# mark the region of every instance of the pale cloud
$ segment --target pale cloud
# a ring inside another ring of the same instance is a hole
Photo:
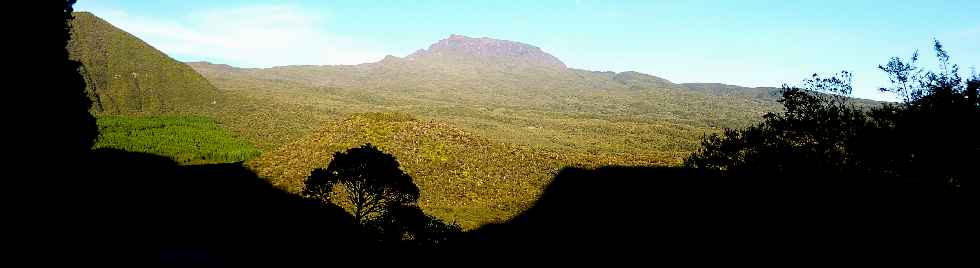
[[[208,60],[243,67],[266,67],[288,65],[321,65],[354,64],[377,61],[385,55],[381,47],[373,43],[337,35],[329,32],[322,16],[306,12],[297,6],[283,5],[255,5],[193,12],[179,18],[159,18],[128,13],[124,11],[111,9],[90,11],[116,26],[138,37],[167,54],[180,60]]]

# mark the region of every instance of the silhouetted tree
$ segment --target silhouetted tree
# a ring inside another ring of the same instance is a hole
[[[446,243],[454,239],[462,233],[462,228],[454,223],[448,224],[437,218],[426,214],[418,206],[412,205],[392,207],[389,212],[380,217],[368,221],[366,225],[377,233],[379,242],[387,246],[416,247],[435,247]]]
[[[904,178],[925,180],[931,185],[954,191],[960,191],[965,179],[976,178],[974,165],[980,161],[980,132],[977,127],[980,123],[980,104],[977,97],[977,88],[980,84],[980,77],[975,73],[965,81],[959,74],[959,66],[950,62],[950,57],[939,41],[934,41],[933,48],[939,61],[938,70],[934,71],[915,66],[919,57],[915,52],[910,60],[904,61],[896,57],[891,59],[887,65],[878,67],[888,74],[893,84],[892,88],[881,88],[885,92],[891,92],[903,97],[905,101],[896,107],[890,107],[878,117],[890,124],[892,131],[876,138],[891,141],[893,145],[901,145],[891,149],[894,153],[886,158],[894,163],[893,170]]]
[[[894,57],[886,65],[878,67],[889,74],[893,87],[881,90],[899,95],[904,100],[900,105],[884,104],[879,107],[858,107],[850,103],[847,97],[851,92],[851,75],[845,72],[831,78],[821,78],[816,75],[805,81],[803,88],[783,86],[781,102],[785,112],[765,114],[763,123],[743,129],[727,129],[720,135],[715,134],[705,137],[699,150],[686,159],[685,164],[691,167],[726,170],[738,173],[770,177],[810,178],[824,180],[861,178],[866,186],[881,185],[882,179],[891,182],[921,182],[924,187],[918,188],[938,190],[934,192],[960,191],[963,179],[972,177],[970,168],[980,160],[980,134],[977,130],[980,106],[977,102],[976,90],[979,79],[976,75],[964,82],[958,73],[958,66],[949,62],[949,56],[937,40],[933,46],[940,64],[938,73],[917,67],[918,53],[914,54],[909,62]]]
[[[315,169],[307,179],[304,191],[307,195],[321,200],[328,201],[334,185],[340,185],[348,202],[352,205],[353,213],[355,222],[362,223],[371,219],[383,216],[394,208],[416,202],[419,197],[419,190],[410,177],[401,170],[397,161],[392,155],[384,153],[371,144],[367,144],[360,147],[350,149],[345,152],[337,152],[326,169]]]
[[[318,168],[312,171],[305,182],[303,193],[304,196],[311,198],[325,204],[331,204],[332,202],[331,195],[332,197],[333,187],[336,182],[331,176],[329,176],[326,170]]]
[[[763,123],[743,129],[726,129],[722,135],[711,135],[702,140],[702,148],[687,159],[688,166],[745,172],[775,174],[801,170],[817,170],[823,173],[840,173],[849,168],[852,156],[850,151],[845,149],[851,145],[857,132],[861,131],[867,122],[867,118],[862,110],[853,106],[845,96],[851,92],[851,74],[843,71],[838,76],[822,78],[814,74],[812,78],[805,80],[803,88],[784,86],[780,101],[786,110],[782,113],[769,113],[765,115]]]
[[[351,204],[355,220],[375,236],[375,241],[386,247],[416,248],[423,247],[434,247],[445,243],[462,233],[461,227],[455,224],[448,224],[437,218],[426,214],[415,203],[419,196],[419,190],[408,175],[401,171],[397,162],[393,156],[382,152],[370,144],[334,154],[334,158],[326,169],[314,169],[306,180],[303,194],[307,197],[326,203],[331,203],[335,185],[341,185],[346,202]]]

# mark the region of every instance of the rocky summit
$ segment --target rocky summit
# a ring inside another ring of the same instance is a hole
[[[444,58],[464,60],[492,61],[499,60],[514,61],[532,66],[565,69],[566,65],[556,57],[535,46],[518,42],[488,38],[487,37],[475,38],[454,34],[432,45],[427,49],[419,50],[405,58],[412,60],[435,58]]]

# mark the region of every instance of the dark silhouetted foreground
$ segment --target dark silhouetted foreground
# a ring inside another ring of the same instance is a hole
[[[80,223],[79,229],[91,243],[86,251],[90,258],[108,260],[123,260],[157,251],[159,261],[183,265],[196,263],[237,265],[306,263],[316,256],[370,249],[360,228],[354,224],[350,215],[338,207],[299,197],[276,188],[238,164],[179,166],[171,160],[157,156],[112,150],[98,150],[93,153],[92,170],[97,171],[86,190],[86,212]]]
[[[16,247],[10,255],[34,260],[49,261],[54,259],[47,253],[62,248],[75,247],[70,237],[78,233],[74,227],[84,208],[75,205],[86,197],[80,187],[85,178],[87,155],[97,134],[94,118],[88,111],[90,102],[85,94],[85,85],[78,71],[80,63],[69,60],[66,46],[69,40],[68,20],[71,16],[73,0],[67,1],[24,1],[28,8],[17,8],[17,27],[12,27],[14,39],[6,43],[11,46],[9,58],[13,59],[5,80],[5,107],[9,107],[4,123],[6,161],[4,175],[7,183],[4,196],[9,200],[6,218],[11,236],[4,239]],[[19,254],[20,250],[40,254]]]
[[[905,103],[870,109],[856,108],[837,95],[850,93],[849,75],[810,79],[804,88],[784,88],[785,114],[768,114],[760,125],[707,138],[683,168],[609,167],[594,169],[567,168],[559,172],[534,206],[514,219],[463,234],[456,227],[424,214],[413,202],[420,196],[410,177],[401,173],[394,158],[371,147],[353,150],[326,169],[312,172],[305,198],[279,190],[239,164],[182,166],[160,156],[111,150],[88,151],[96,134],[75,63],[67,62],[65,21],[74,2],[47,1],[47,15],[36,18],[47,31],[38,31],[37,45],[47,50],[37,57],[50,76],[37,87],[21,89],[49,101],[37,106],[36,118],[24,128],[31,147],[13,167],[42,175],[11,178],[30,181],[26,187],[9,187],[30,197],[9,202],[27,213],[15,214],[12,221],[29,222],[30,228],[18,225],[11,230],[27,237],[17,246],[40,252],[29,266],[52,261],[90,264],[119,263],[140,267],[152,262],[166,266],[274,266],[409,263],[444,252],[474,264],[529,256],[566,261],[611,254],[607,261],[646,259],[653,263],[662,257],[690,256],[687,260],[724,259],[731,255],[757,260],[791,257],[801,261],[835,257],[864,256],[874,249],[910,255],[941,251],[946,258],[963,256],[976,207],[972,202],[980,147],[978,143],[978,75],[962,80],[938,41],[935,46],[942,72],[920,72],[912,63],[894,59],[882,68],[891,75],[896,88],[886,89],[906,96]],[[329,201],[333,184],[346,182],[352,193],[384,198],[359,204],[370,212],[350,214]]]
[[[856,107],[845,96],[851,93],[850,74],[845,71],[838,77],[822,78],[815,76],[801,88],[784,86],[781,102],[785,107],[785,113],[768,113],[761,124],[743,129],[726,129],[723,135],[711,135],[702,142],[702,148],[687,159],[686,165],[699,168],[725,170],[746,176],[784,177],[794,180],[808,180],[815,184],[827,184],[847,188],[851,185],[889,185],[901,182],[915,182],[927,192],[955,195],[975,193],[976,165],[980,160],[980,103],[977,98],[980,75],[976,74],[965,80],[959,76],[958,66],[949,62],[949,56],[940,43],[935,40],[934,49],[939,60],[940,71],[935,72],[915,66],[918,57],[916,53],[907,63],[895,57],[887,65],[879,67],[890,76],[894,87],[881,90],[896,93],[904,99],[903,103],[866,108]]]
[[[847,71],[836,77],[806,79],[803,88],[784,86],[781,99],[786,111],[764,115],[763,123],[743,129],[728,129],[722,134],[705,137],[701,149],[686,160],[686,168],[607,167],[594,170],[571,168],[561,171],[532,209],[507,223],[487,226],[472,233],[465,242],[483,249],[510,248],[522,252],[545,248],[562,252],[609,252],[631,257],[662,256],[680,253],[703,257],[727,252],[755,259],[769,258],[774,255],[820,257],[864,256],[867,249],[914,253],[939,252],[959,257],[966,248],[957,245],[971,228],[967,220],[977,208],[970,201],[975,191],[976,164],[980,162],[980,105],[977,94],[980,76],[962,79],[937,40],[934,47],[942,70],[936,73],[914,66],[917,56],[907,63],[896,58],[881,68],[891,76],[896,87],[882,90],[895,92],[906,98],[904,103],[862,108],[850,103],[851,76]]]
[[[789,177],[739,177],[716,171],[681,168],[606,167],[597,169],[566,168],[559,173],[532,208],[509,222],[485,226],[469,234],[462,243],[473,247],[471,252],[499,252],[505,249],[516,256],[541,257],[542,252],[560,252],[564,261],[602,257],[610,261],[621,261],[647,259],[653,262],[679,258],[689,258],[696,262],[732,255],[747,259],[766,260],[789,258],[804,260],[811,258],[840,258],[852,255],[867,257],[865,250],[901,250],[895,252],[950,249],[949,254],[962,254],[956,243],[967,226],[965,222],[968,207],[958,198],[924,191],[921,183],[866,184],[838,184],[846,178],[826,183],[795,180]]]

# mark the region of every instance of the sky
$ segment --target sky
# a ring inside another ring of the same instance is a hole
[[[939,39],[966,76],[980,61],[980,1],[863,1],[859,0],[793,1],[609,1],[587,0],[491,1],[260,1],[226,0],[215,1],[175,0],[138,1],[110,0],[78,0],[75,11],[89,11],[180,61],[208,61],[242,67],[354,64],[379,61],[386,55],[405,56],[454,34],[510,40],[535,45],[564,61],[568,67],[598,71],[637,71],[665,78],[675,83],[712,82],[754,87],[763,86],[797,85],[812,74],[831,75],[846,69],[854,74],[854,97],[895,101],[893,96],[877,89],[888,85],[887,76],[876,67],[892,57],[909,58],[917,49],[921,53],[920,65],[934,69],[938,66],[931,49],[933,39]]]

